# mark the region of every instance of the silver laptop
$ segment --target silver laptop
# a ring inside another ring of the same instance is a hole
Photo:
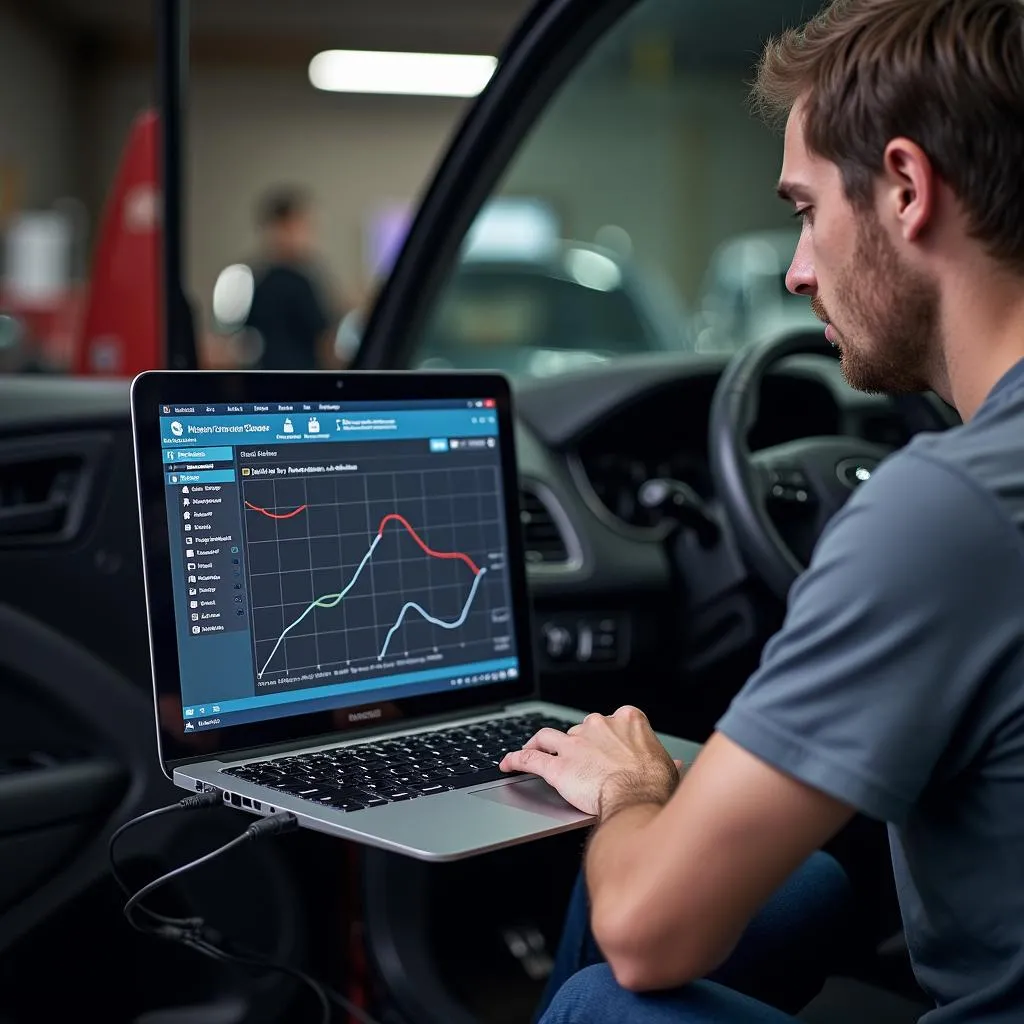
[[[159,371],[141,374],[132,385],[132,409],[159,751],[164,773],[185,790],[222,792],[225,804],[259,815],[288,810],[306,827],[427,860],[451,860],[587,825],[592,822],[536,777],[501,774],[496,763],[547,723],[563,729],[582,719],[582,711],[538,701],[531,644],[529,602],[520,524],[511,394],[504,376],[480,373],[227,373]],[[662,736],[673,756],[692,761],[695,745]]]

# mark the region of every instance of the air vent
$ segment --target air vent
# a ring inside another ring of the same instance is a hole
[[[535,491],[524,488],[520,492],[521,519],[523,528],[527,564],[538,565],[563,565],[569,562],[569,553],[565,539],[549,508]]]

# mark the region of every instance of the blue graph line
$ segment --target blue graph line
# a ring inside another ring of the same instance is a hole
[[[437,626],[450,630],[458,628],[465,622],[481,580],[487,569],[482,567],[475,577],[465,604],[459,617],[450,623],[433,616],[415,602],[407,602],[402,608],[395,623],[388,632],[377,660],[383,660],[393,635],[400,627],[408,610],[415,610],[427,621]]]
[[[363,569],[369,561],[376,547],[381,539],[381,535],[377,534],[372,542],[349,582],[342,591],[336,594],[325,595],[315,600],[290,624],[284,629],[263,666],[257,673],[257,678],[261,678],[282,643],[289,632],[303,621],[305,617],[317,607],[330,609],[336,607],[357,582]]]

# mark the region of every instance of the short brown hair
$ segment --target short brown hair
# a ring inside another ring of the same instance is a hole
[[[257,209],[257,221],[263,228],[279,225],[307,212],[311,206],[311,198],[307,190],[299,186],[287,185],[277,187],[269,191],[260,199]]]
[[[789,30],[767,44],[759,64],[752,97],[755,109],[768,121],[784,120],[798,101],[805,99],[804,132],[809,150],[839,165],[848,199],[861,207],[870,202],[888,141],[903,136],[919,144],[964,207],[972,233],[994,258],[1024,273],[1024,0],[835,0],[802,28]]]

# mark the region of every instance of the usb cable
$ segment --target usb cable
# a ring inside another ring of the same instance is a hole
[[[210,791],[188,796],[179,802],[147,812],[120,826],[111,836],[109,850],[112,875],[128,898],[123,909],[126,920],[140,932],[179,943],[214,960],[254,969],[279,971],[303,983],[315,996],[319,1004],[321,1024],[330,1024],[332,1002],[336,1003],[352,1018],[364,1024],[378,1024],[367,1013],[340,994],[299,969],[242,948],[227,950],[225,938],[209,927],[201,917],[173,917],[156,912],[145,906],[142,902],[155,891],[197,867],[251,841],[291,831],[298,827],[298,818],[289,812],[279,812],[253,822],[238,836],[210,852],[160,876],[133,893],[119,872],[115,857],[115,847],[118,840],[128,829],[140,823],[175,811],[224,806],[221,792]]]

